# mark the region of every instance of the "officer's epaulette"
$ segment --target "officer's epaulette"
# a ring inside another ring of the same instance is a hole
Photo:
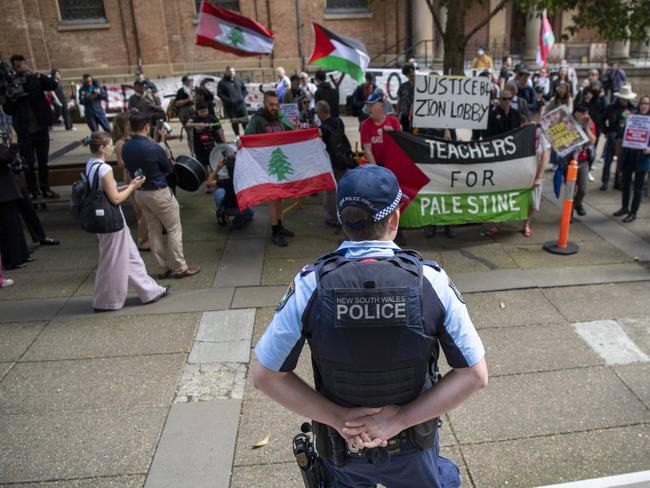
[[[428,266],[439,272],[441,271],[441,268],[439,264],[434,260],[422,260],[423,265]]]
[[[301,278],[314,271],[315,269],[315,265],[313,264],[308,264],[303,267],[300,272],[300,276]]]

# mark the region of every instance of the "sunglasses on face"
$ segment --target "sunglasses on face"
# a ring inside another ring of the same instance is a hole
[[[509,101],[513,98],[511,97],[501,97],[501,100],[504,101]]]

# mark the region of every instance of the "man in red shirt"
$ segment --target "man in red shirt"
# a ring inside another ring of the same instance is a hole
[[[393,110],[389,102],[384,100],[382,91],[378,90],[368,98],[365,109],[369,112],[369,117],[361,123],[361,142],[366,158],[369,162],[384,166],[385,160],[385,153],[383,141],[383,131],[402,130],[399,120],[395,116],[385,113]]]

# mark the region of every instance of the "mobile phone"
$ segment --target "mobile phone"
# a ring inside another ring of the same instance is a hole
[[[144,173],[142,169],[140,168],[137,168],[133,174],[134,180],[135,178],[144,177]]]

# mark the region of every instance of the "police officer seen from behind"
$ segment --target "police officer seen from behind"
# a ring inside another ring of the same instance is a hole
[[[338,206],[339,218],[349,239],[333,252],[304,267],[295,278],[277,307],[274,318],[255,348],[254,385],[274,400],[300,415],[312,419],[317,448],[330,477],[328,487],[367,488],[380,483],[388,488],[457,487],[460,483],[457,467],[450,461],[439,456],[437,419],[462,403],[472,394],[487,385],[488,376],[482,343],[473,325],[462,297],[443,270],[434,262],[425,260],[415,251],[403,251],[393,243],[398,228],[402,195],[397,179],[388,169],[373,164],[348,171],[338,184]],[[305,340],[310,344],[316,390],[293,373]],[[452,370],[440,380],[437,375],[437,362],[440,345]]]

